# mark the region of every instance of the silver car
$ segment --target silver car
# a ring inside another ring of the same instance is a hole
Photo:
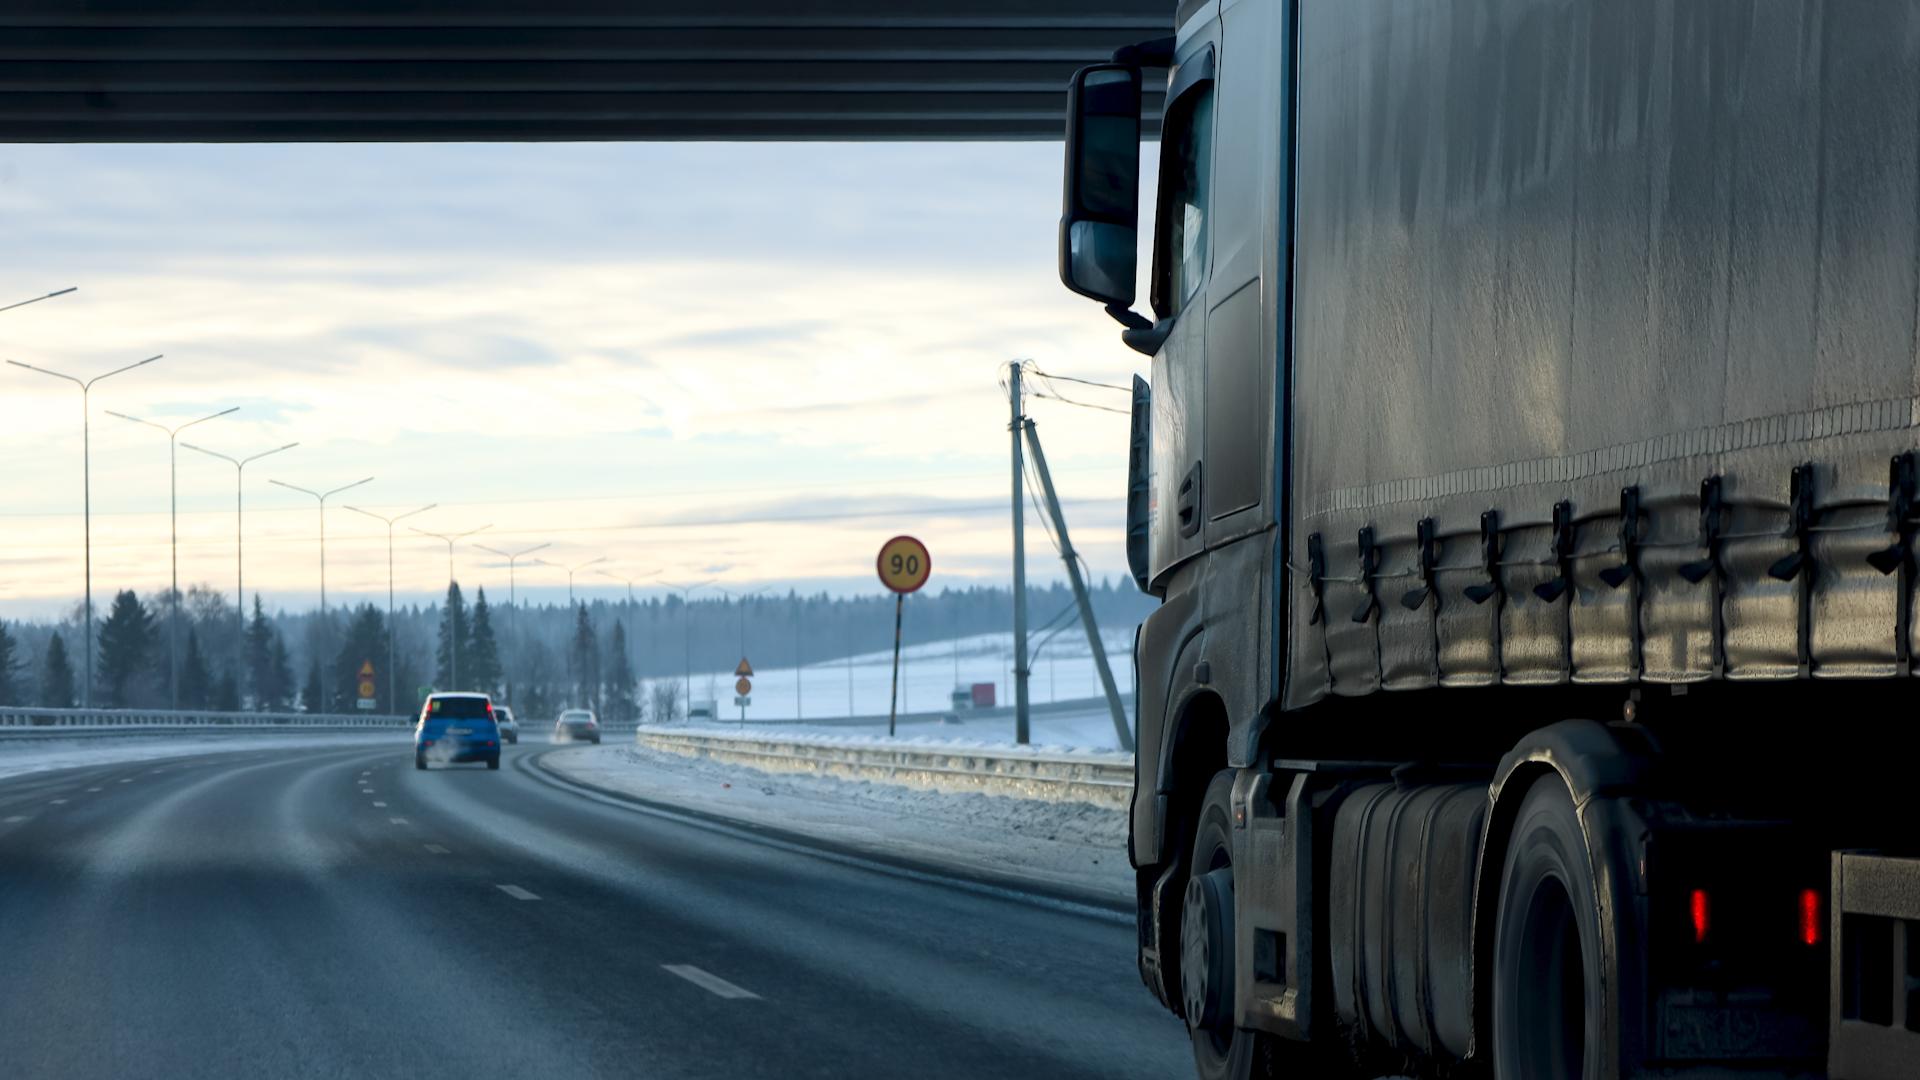
[[[588,709],[569,709],[562,712],[556,722],[553,735],[553,742],[569,742],[577,740],[586,740],[598,745],[601,741],[601,733],[594,713]]]
[[[503,743],[518,745],[519,727],[510,707],[499,704],[494,704],[494,711],[496,722]]]

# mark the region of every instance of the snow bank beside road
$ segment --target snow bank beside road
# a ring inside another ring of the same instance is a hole
[[[771,774],[747,767],[663,753],[642,747],[574,747],[544,755],[541,762],[568,779],[623,795],[750,824],[767,824],[884,858],[902,858],[963,873],[1014,877],[1118,906],[1131,900],[1134,888],[1126,854],[1126,815],[1116,808],[981,794],[957,794],[811,774]]]
[[[223,752],[243,752],[313,747],[376,745],[407,746],[408,731],[387,731],[374,734],[289,733],[257,736],[189,736],[165,737],[132,733],[125,738],[93,737],[68,741],[53,739],[12,742],[0,741],[0,779],[67,768],[86,767]]]

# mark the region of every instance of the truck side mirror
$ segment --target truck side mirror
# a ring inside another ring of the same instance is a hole
[[[1136,279],[1142,79],[1140,68],[1115,63],[1080,68],[1070,83],[1063,204],[1059,241],[1060,277],[1068,289],[1124,311],[1133,305]]]

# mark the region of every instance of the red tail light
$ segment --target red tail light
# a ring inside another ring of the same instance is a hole
[[[496,741],[492,740],[484,740],[483,745],[488,746],[494,746]]]
[[[1817,890],[1809,888],[1800,891],[1798,904],[1799,918],[1799,936],[1802,943],[1809,947],[1818,946],[1822,940],[1821,897]]]
[[[1709,934],[1711,911],[1709,893],[1703,889],[1693,889],[1690,898],[1690,913],[1696,944],[1704,944]]]

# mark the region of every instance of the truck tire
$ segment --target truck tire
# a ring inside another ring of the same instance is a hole
[[[1337,1080],[1355,1075],[1354,1065],[1341,1055],[1265,1033],[1238,1028],[1234,1022],[1235,954],[1230,800],[1234,773],[1227,769],[1216,774],[1208,786],[1198,819],[1181,913],[1179,986],[1198,1076],[1204,1080]]]
[[[1496,1080],[1597,1080],[1606,1074],[1608,1054],[1607,989],[1602,982],[1602,931],[1598,892],[1587,845],[1570,792],[1556,774],[1539,778],[1525,794],[1511,832],[1501,879],[1493,961],[1493,1065]]]

